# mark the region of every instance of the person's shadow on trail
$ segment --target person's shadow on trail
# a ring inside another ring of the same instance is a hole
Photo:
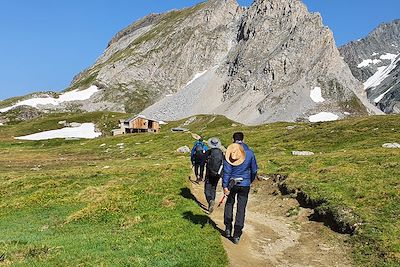
[[[187,199],[192,200],[197,203],[198,206],[202,208],[203,211],[207,211],[207,207],[196,198],[191,192],[189,188],[181,188],[181,192],[180,195]]]
[[[192,213],[194,212],[190,211],[186,211],[188,212],[184,212],[182,217],[187,220],[195,224],[201,225],[201,228],[204,228],[208,223],[222,235],[224,235],[224,231],[220,228],[218,226],[209,216],[205,215],[197,215]],[[196,202],[205,212],[207,209],[191,192],[189,188],[181,188],[181,194],[184,198],[192,200]]]

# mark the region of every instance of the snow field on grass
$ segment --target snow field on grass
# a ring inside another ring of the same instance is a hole
[[[316,87],[310,91],[310,96],[313,101],[317,103],[321,103],[325,101],[325,100],[322,96],[321,89],[320,87]]]
[[[318,122],[331,121],[335,121],[339,119],[339,116],[335,114],[328,112],[323,112],[316,114],[309,117],[309,121],[312,122]]]
[[[0,109],[0,113],[8,111],[16,107],[25,105],[37,108],[40,105],[48,105],[48,104],[56,106],[60,104],[65,102],[76,101],[80,101],[89,99],[94,94],[100,90],[94,84],[87,89],[79,91],[75,90],[61,94],[58,98],[49,97],[33,98],[21,101],[12,106]]]
[[[14,139],[23,140],[44,140],[60,138],[76,138],[93,139],[100,136],[102,134],[95,131],[95,125],[92,123],[84,123],[78,127],[68,127],[56,130],[47,131],[33,134],[25,136],[17,137]]]

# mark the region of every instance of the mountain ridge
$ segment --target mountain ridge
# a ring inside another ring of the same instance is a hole
[[[317,13],[310,13],[301,0],[257,0],[248,8],[241,8],[235,0],[211,0],[191,7],[160,14],[151,14],[135,22],[118,32],[109,42],[106,49],[93,65],[75,76],[67,91],[86,89],[94,85],[100,90],[88,100],[78,104],[83,111],[107,110],[119,112],[144,113],[151,117],[159,117],[163,120],[178,119],[197,114],[220,114],[247,124],[259,124],[275,121],[285,121],[308,120],[310,116],[325,112],[333,114],[337,118],[378,112],[376,108],[369,103],[360,83],[352,75],[348,67],[341,58],[334,41],[332,32],[322,24],[321,16]],[[192,106],[188,105],[191,95],[190,88],[205,97],[197,100],[206,104],[195,102]],[[312,100],[311,92],[318,87],[324,100],[318,103]],[[206,84],[201,84],[196,77],[200,73],[207,74]],[[187,98],[183,97],[185,90],[189,90]]]
[[[400,19],[396,19],[391,22],[382,23],[365,37],[357,41],[353,41],[339,48],[339,50],[350,68],[354,76],[363,83],[369,100],[379,108],[386,113],[400,113],[400,79],[398,78],[400,73]]]

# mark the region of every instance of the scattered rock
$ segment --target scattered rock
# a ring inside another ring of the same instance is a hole
[[[80,138],[78,137],[67,137],[63,139],[69,141],[80,140]]]
[[[104,166],[103,169],[109,169],[111,167],[109,166]]]
[[[176,127],[178,128],[172,128],[171,131],[174,132],[186,132],[190,130],[186,128]]]
[[[232,123],[231,127],[237,127],[238,125],[234,123]]]
[[[398,143],[386,143],[381,146],[384,148],[400,148],[400,144]]]
[[[59,121],[58,124],[61,125],[65,125],[68,123],[65,121]]]
[[[269,177],[267,177],[262,175],[258,175],[257,178],[258,180],[263,181],[267,181],[271,178]]]
[[[71,123],[69,123],[69,127],[76,128],[81,126],[83,124],[79,123],[73,122]]]
[[[104,143],[102,144],[98,147],[103,147],[107,145]]]
[[[294,126],[287,126],[286,129],[288,130],[292,130],[296,128],[298,128],[298,126],[296,125],[292,125]]]
[[[185,121],[185,124],[184,122],[183,126],[187,126],[194,122],[195,121],[197,117],[195,116],[193,117],[192,117]]]
[[[306,151],[292,151],[292,155],[297,156],[310,156],[314,155],[314,152]]]
[[[191,136],[192,134],[192,138],[196,139],[194,140],[199,140],[201,138],[198,134],[192,133]]]
[[[189,147],[188,146],[184,146],[179,148],[176,150],[178,153],[190,153],[191,151]]]
[[[38,165],[34,167],[29,170],[35,171],[37,171],[41,170],[41,167],[43,166],[40,165]]]

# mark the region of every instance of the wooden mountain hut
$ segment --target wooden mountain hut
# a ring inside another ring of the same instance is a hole
[[[140,115],[126,120],[120,120],[120,129],[117,129],[113,130],[113,135],[136,133],[138,133],[151,132],[156,133],[160,131],[160,124],[159,122],[155,120],[148,119],[145,117]]]

